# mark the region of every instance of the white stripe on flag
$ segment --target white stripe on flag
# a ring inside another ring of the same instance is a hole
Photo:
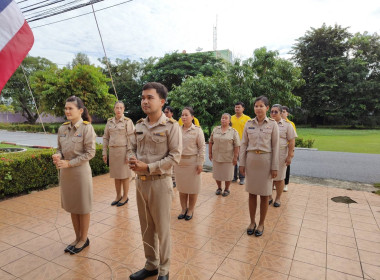
[[[0,14],[0,52],[5,46],[12,38],[18,31],[21,28],[25,21],[23,15],[17,5],[15,1],[12,1]]]

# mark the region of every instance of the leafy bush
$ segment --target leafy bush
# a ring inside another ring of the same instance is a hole
[[[304,140],[303,138],[297,137],[299,138],[296,138],[295,142],[295,146],[297,147],[308,148],[312,148],[315,140],[313,139],[306,139]]]
[[[33,190],[43,189],[58,184],[58,172],[52,161],[51,157],[55,150],[38,150],[36,151],[28,151],[20,153],[14,153],[2,154],[0,158],[0,198],[23,193]],[[93,176],[107,173],[109,169],[102,160],[102,146],[97,144],[96,151],[96,155],[90,162],[92,170]]]

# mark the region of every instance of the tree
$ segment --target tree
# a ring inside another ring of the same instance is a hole
[[[255,98],[262,95],[267,96],[272,105],[277,103],[291,107],[300,105],[300,97],[293,94],[293,90],[303,85],[304,81],[301,77],[300,69],[296,67],[290,62],[279,57],[277,51],[269,51],[264,47],[255,50],[253,57],[241,62],[238,60],[233,64],[228,67],[228,73],[232,88],[233,102],[241,101],[246,104],[246,114],[254,115],[253,108],[253,103]]]
[[[153,81],[162,83],[171,91],[174,85],[179,86],[188,77],[193,77],[199,74],[206,76],[211,76],[217,72],[225,68],[225,62],[221,59],[216,57],[212,52],[204,53],[192,53],[192,54],[173,52],[175,53],[167,54],[158,60],[149,70],[143,79],[143,82],[151,82]]]
[[[174,86],[173,90],[168,94],[171,100],[171,107],[181,110],[186,106],[190,106],[193,107],[196,116],[199,120],[202,126],[206,126],[210,136],[211,132],[212,126],[219,121],[223,112],[231,106],[231,87],[230,82],[227,76],[224,72],[220,72],[210,77],[205,77],[200,74],[195,77],[189,77],[179,86]]]
[[[62,116],[64,112],[65,100],[70,96],[74,95],[82,99],[90,114],[104,119],[113,115],[113,108],[114,104],[117,100],[115,96],[108,93],[108,87],[107,82],[110,80],[102,73],[100,68],[90,65],[78,65],[70,69],[66,68],[60,69],[53,69],[37,72],[31,79],[31,85],[35,92],[41,98],[44,111],[51,113],[57,116]]]
[[[302,97],[302,107],[314,127],[318,123],[324,123],[326,120],[326,116],[331,116],[339,112],[340,105],[339,101],[344,95],[343,86],[346,79],[346,71],[349,64],[348,51],[350,47],[350,38],[353,36],[346,30],[349,28],[344,28],[338,25],[333,27],[323,24],[321,28],[311,28],[304,36],[299,38],[293,48],[292,52],[294,61],[302,68],[302,76],[306,84],[295,92]]]
[[[80,53],[77,53],[72,61],[71,66],[71,68],[73,68],[78,65],[91,65],[90,61],[87,55],[83,53],[79,52]],[[68,68],[70,68],[69,66]]]
[[[3,97],[12,99],[12,105],[17,112],[21,112],[26,119],[29,124],[34,124],[38,118],[38,116],[32,96],[30,92],[23,72],[20,66],[15,72],[10,79],[2,91]],[[23,60],[22,64],[25,70],[27,78],[29,79],[35,72],[43,70],[50,70],[57,69],[57,65],[45,58],[28,56]],[[36,102],[38,107],[40,107],[40,101],[39,96],[33,93]]]
[[[124,102],[126,115],[135,121],[145,116],[141,108],[140,101],[143,84],[142,77],[145,76],[146,71],[149,71],[153,65],[155,58],[150,58],[140,61],[132,61],[128,59],[117,59],[115,64],[108,60],[112,75],[118,98]],[[103,65],[103,73],[109,77],[109,73],[105,57],[98,61],[100,61]],[[110,81],[108,83],[109,87],[109,93],[114,94],[114,90]]]

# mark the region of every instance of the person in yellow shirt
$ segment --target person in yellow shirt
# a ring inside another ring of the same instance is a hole
[[[193,119],[194,120],[194,124],[197,126],[201,127],[199,121],[195,116]],[[181,117],[178,121],[178,123],[180,127],[184,125],[183,124]]]
[[[292,125],[294,129],[294,131],[296,131],[296,127],[294,123],[288,119],[289,112],[289,108],[286,106],[282,106],[282,110],[281,117]],[[287,166],[285,181],[285,186],[283,191],[286,192],[288,191],[288,187],[290,174],[290,165]]]
[[[240,140],[242,140],[242,138],[244,127],[247,121],[251,119],[251,118],[243,113],[245,108],[245,107],[244,103],[239,101],[239,102],[235,103],[235,113],[236,114],[231,117],[232,128],[234,128],[239,134]],[[234,172],[234,176],[232,182],[237,182],[238,176],[239,178],[239,184],[242,185],[244,184],[245,178],[242,174],[238,173],[239,167],[239,161],[235,166]]]

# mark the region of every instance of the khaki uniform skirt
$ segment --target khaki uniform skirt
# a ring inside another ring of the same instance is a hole
[[[192,156],[188,156],[182,157],[178,165],[174,166],[176,181],[176,185],[179,192],[189,194],[199,194],[201,185],[201,174],[196,173],[198,163],[197,162],[197,156],[196,155]]]
[[[245,178],[246,191],[252,194],[264,196],[268,196],[272,194],[272,190],[273,180],[271,177],[271,161],[272,153],[267,153],[257,154],[253,152],[247,152],[247,156],[245,168],[246,177]]]
[[[126,158],[127,147],[126,146],[123,146],[119,147],[109,147],[109,160],[110,174],[110,178],[119,179],[123,179],[130,178],[134,176],[134,173],[125,162]]]
[[[224,181],[229,182],[227,181],[232,181],[234,173],[234,167],[232,163],[233,162],[218,162],[214,160],[212,161],[213,165],[213,178],[218,181]]]
[[[87,214],[91,212],[92,208],[93,186],[92,178],[92,174],[89,162],[88,161],[83,164],[79,166],[61,169],[60,172],[61,200],[61,204],[63,209],[70,213],[75,214]]]
[[[277,181],[281,181],[285,179],[286,175],[286,171],[287,167],[285,163],[285,160],[287,156],[288,152],[288,147],[284,148],[280,147],[279,160],[279,169],[277,175],[277,177],[272,180]]]

